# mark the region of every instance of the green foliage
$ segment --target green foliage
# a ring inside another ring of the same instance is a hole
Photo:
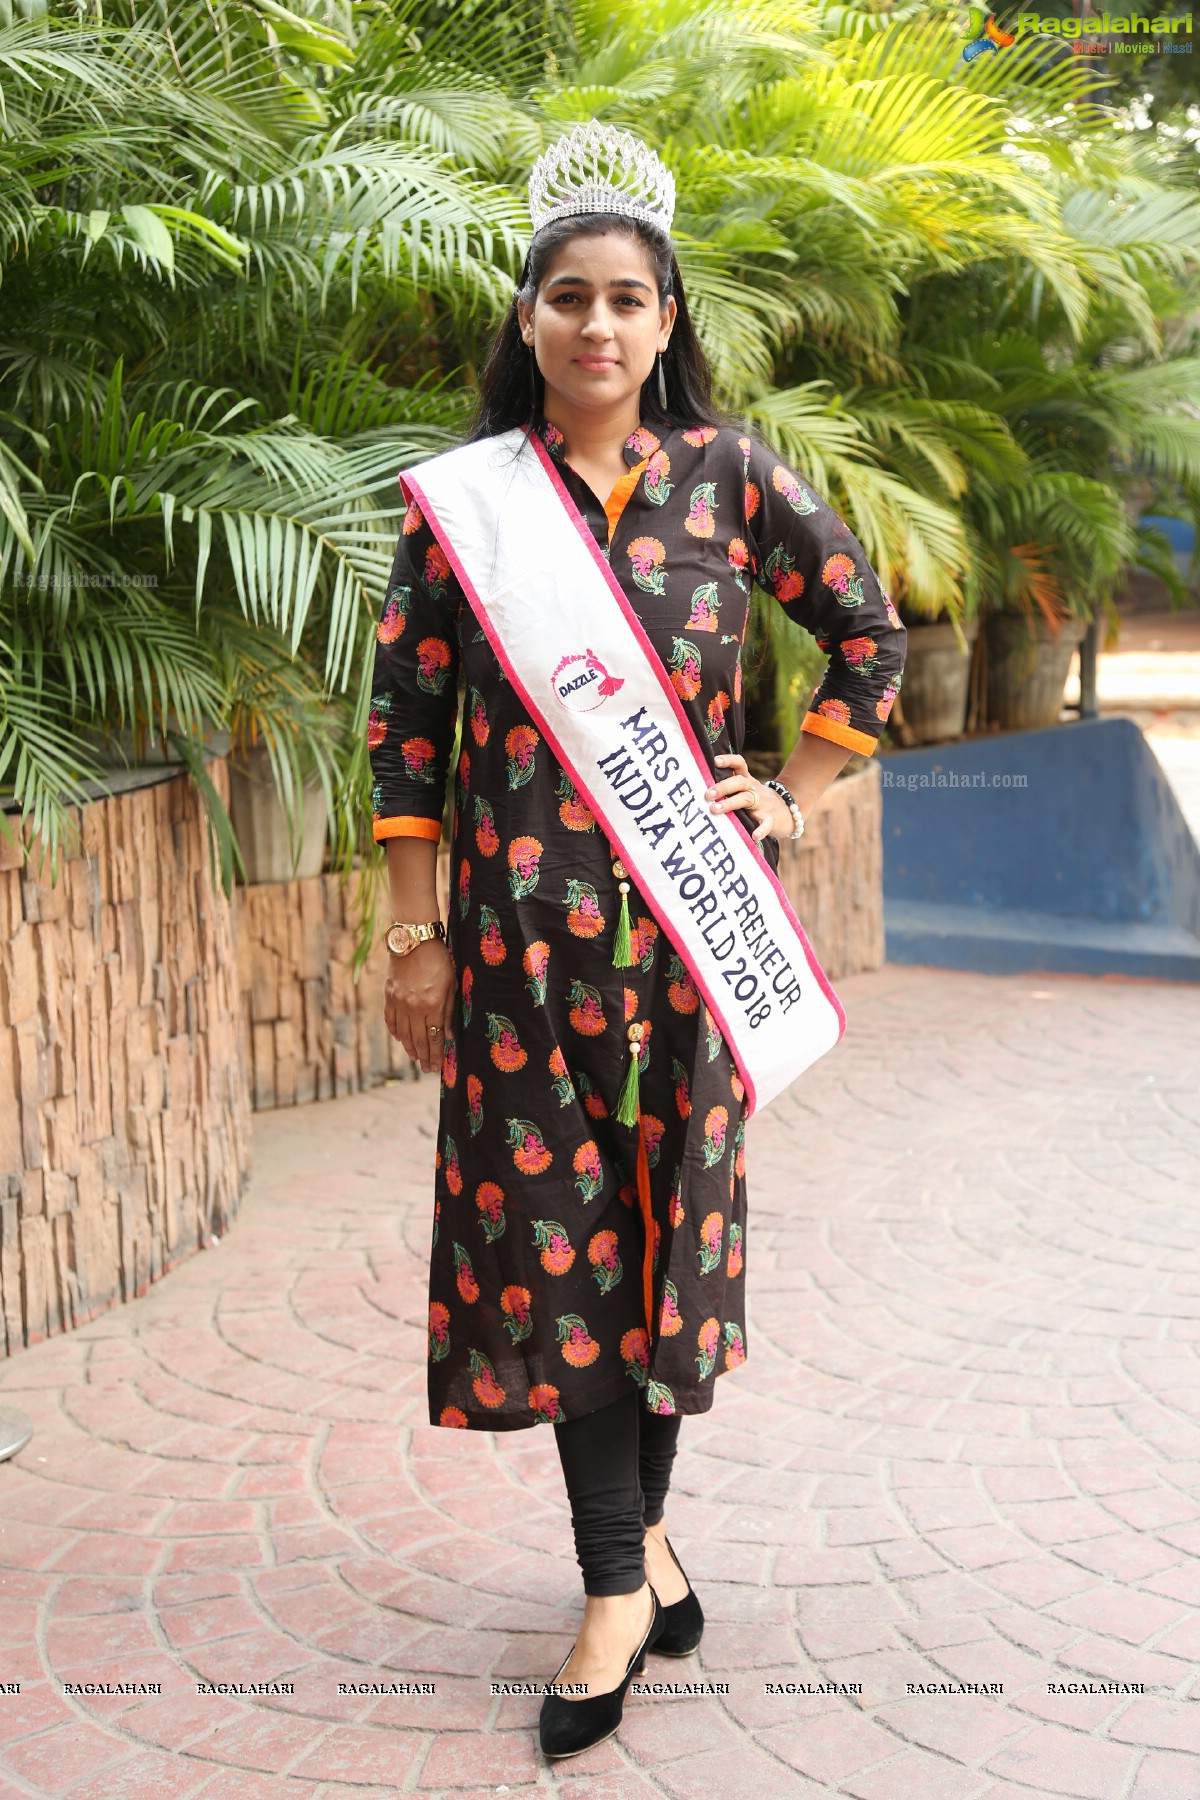
[[[525,242],[524,183],[531,158],[562,129],[594,114],[652,138],[677,173],[679,260],[724,406],[772,439],[848,517],[895,598],[917,615],[1005,607],[1090,611],[1105,604],[1125,563],[1163,564],[1162,546],[1135,528],[1140,507],[1195,512],[1200,504],[1200,346],[1194,341],[1200,202],[1179,142],[1117,120],[1095,75],[1049,41],[962,63],[958,8],[812,0],[302,0],[214,0],[183,10],[160,0],[6,0],[0,21],[0,792],[55,849],[76,801],[126,744],[169,741],[202,784],[227,880],[237,852],[203,764],[204,745],[264,743],[292,814],[302,778],[322,780],[345,872],[370,843],[365,726],[373,630],[398,529],[396,470],[456,440],[486,336],[509,299]],[[813,648],[769,634],[759,687],[784,718],[799,708],[815,674]]]

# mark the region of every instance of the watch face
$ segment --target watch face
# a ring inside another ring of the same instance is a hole
[[[402,924],[395,924],[389,930],[386,937],[387,946],[394,954],[405,955],[413,949],[415,944],[415,935],[409,926]]]

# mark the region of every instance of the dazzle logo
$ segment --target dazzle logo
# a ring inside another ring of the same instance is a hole
[[[986,12],[981,6],[972,6],[969,10],[969,38],[962,51],[963,60],[968,62],[989,51],[997,51],[1003,47],[1009,47],[1016,41],[1014,35],[1003,30],[998,26],[994,15]]]
[[[575,712],[589,712],[596,709],[607,699],[616,694],[623,685],[624,678],[610,675],[605,666],[590,650],[563,657],[553,672],[551,682],[555,695],[564,707]]]

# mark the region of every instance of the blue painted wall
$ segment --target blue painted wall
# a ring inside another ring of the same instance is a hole
[[[1186,577],[1189,573],[1195,548],[1195,531],[1192,522],[1165,516],[1147,514],[1142,517],[1140,523],[1148,527],[1154,527],[1165,535],[1170,544],[1176,567],[1181,575]]]
[[[888,754],[882,761],[885,917],[888,958],[984,968],[1084,968],[1200,980],[1200,852],[1157,760],[1132,721],[1117,718],[1080,721],[1043,731],[1006,733],[953,745]]]

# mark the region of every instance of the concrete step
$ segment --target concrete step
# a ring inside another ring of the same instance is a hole
[[[891,960],[997,972],[1049,970],[1158,976],[1200,982],[1200,851],[1168,777],[1138,727],[1129,719],[1108,717],[888,754],[882,768],[886,955]]]
[[[1106,922],[1084,917],[1061,917],[1026,909],[989,910],[979,907],[887,899],[885,903],[886,958],[889,962],[975,970],[998,974],[1038,972],[1109,974],[1200,982],[1200,938],[1173,922]]]

